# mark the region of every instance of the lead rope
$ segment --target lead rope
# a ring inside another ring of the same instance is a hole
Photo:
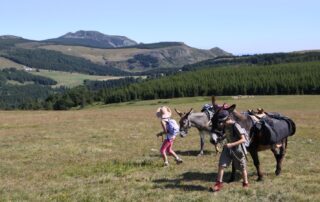
[[[238,157],[235,153],[231,148],[229,148],[234,157],[233,155],[238,161],[241,162],[241,159],[238,158]],[[243,151],[243,154],[245,156],[245,158],[248,163],[248,159],[247,156],[244,151]],[[240,146],[242,146],[241,144]],[[243,149],[242,150],[243,150]]]

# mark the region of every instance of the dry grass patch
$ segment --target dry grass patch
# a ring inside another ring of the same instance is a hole
[[[9,67],[14,67],[18,69],[23,69],[23,65],[16,63],[10,60],[3,57],[0,57],[0,69],[11,68]]]
[[[149,52],[152,50],[134,48],[112,49],[104,49],[94,48],[79,46],[56,45],[47,45],[45,46],[41,46],[41,48],[62,52],[62,53],[73,56],[80,57],[87,59],[95,63],[105,64],[106,61],[125,61],[133,57],[134,55]]]

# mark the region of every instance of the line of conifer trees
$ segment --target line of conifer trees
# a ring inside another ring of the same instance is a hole
[[[1,56],[9,59],[17,63],[21,64],[35,68],[53,70],[61,71],[76,72],[94,75],[105,75],[124,76],[128,76],[133,74],[123,71],[114,67],[110,67],[105,65],[101,65],[93,63],[91,61],[78,57],[66,55],[56,51],[41,49],[27,49],[15,48],[1,54]]]
[[[198,96],[221,95],[267,95],[290,94],[320,94],[320,62],[305,62],[303,63],[294,63],[271,65],[260,65],[255,66],[249,65],[205,69],[198,71],[177,74],[172,76],[163,77],[158,79],[151,79],[143,82],[135,83],[116,88],[105,88],[95,92],[90,91],[86,88],[82,88],[81,91],[68,91],[62,96],[57,97],[53,96],[49,100],[56,110],[62,108],[55,103],[59,102],[63,103],[63,99],[67,99],[69,104],[62,107],[64,109],[81,105],[95,101],[100,101],[106,103],[115,103],[136,100],[143,100]]]

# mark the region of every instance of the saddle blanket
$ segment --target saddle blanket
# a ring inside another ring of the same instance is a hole
[[[263,135],[263,140],[262,144],[267,145],[271,145],[277,143],[278,143],[283,139],[287,137],[295,134],[296,128],[295,123],[289,118],[278,113],[267,113],[267,115],[262,118],[254,125],[253,130],[254,133],[261,132]]]

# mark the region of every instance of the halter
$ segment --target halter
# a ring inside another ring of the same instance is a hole
[[[185,120],[187,121],[186,128],[184,125],[182,130],[181,126],[180,128],[180,135],[183,136],[187,135],[188,133],[188,128],[189,130],[192,126],[192,124],[189,119],[189,115]]]

